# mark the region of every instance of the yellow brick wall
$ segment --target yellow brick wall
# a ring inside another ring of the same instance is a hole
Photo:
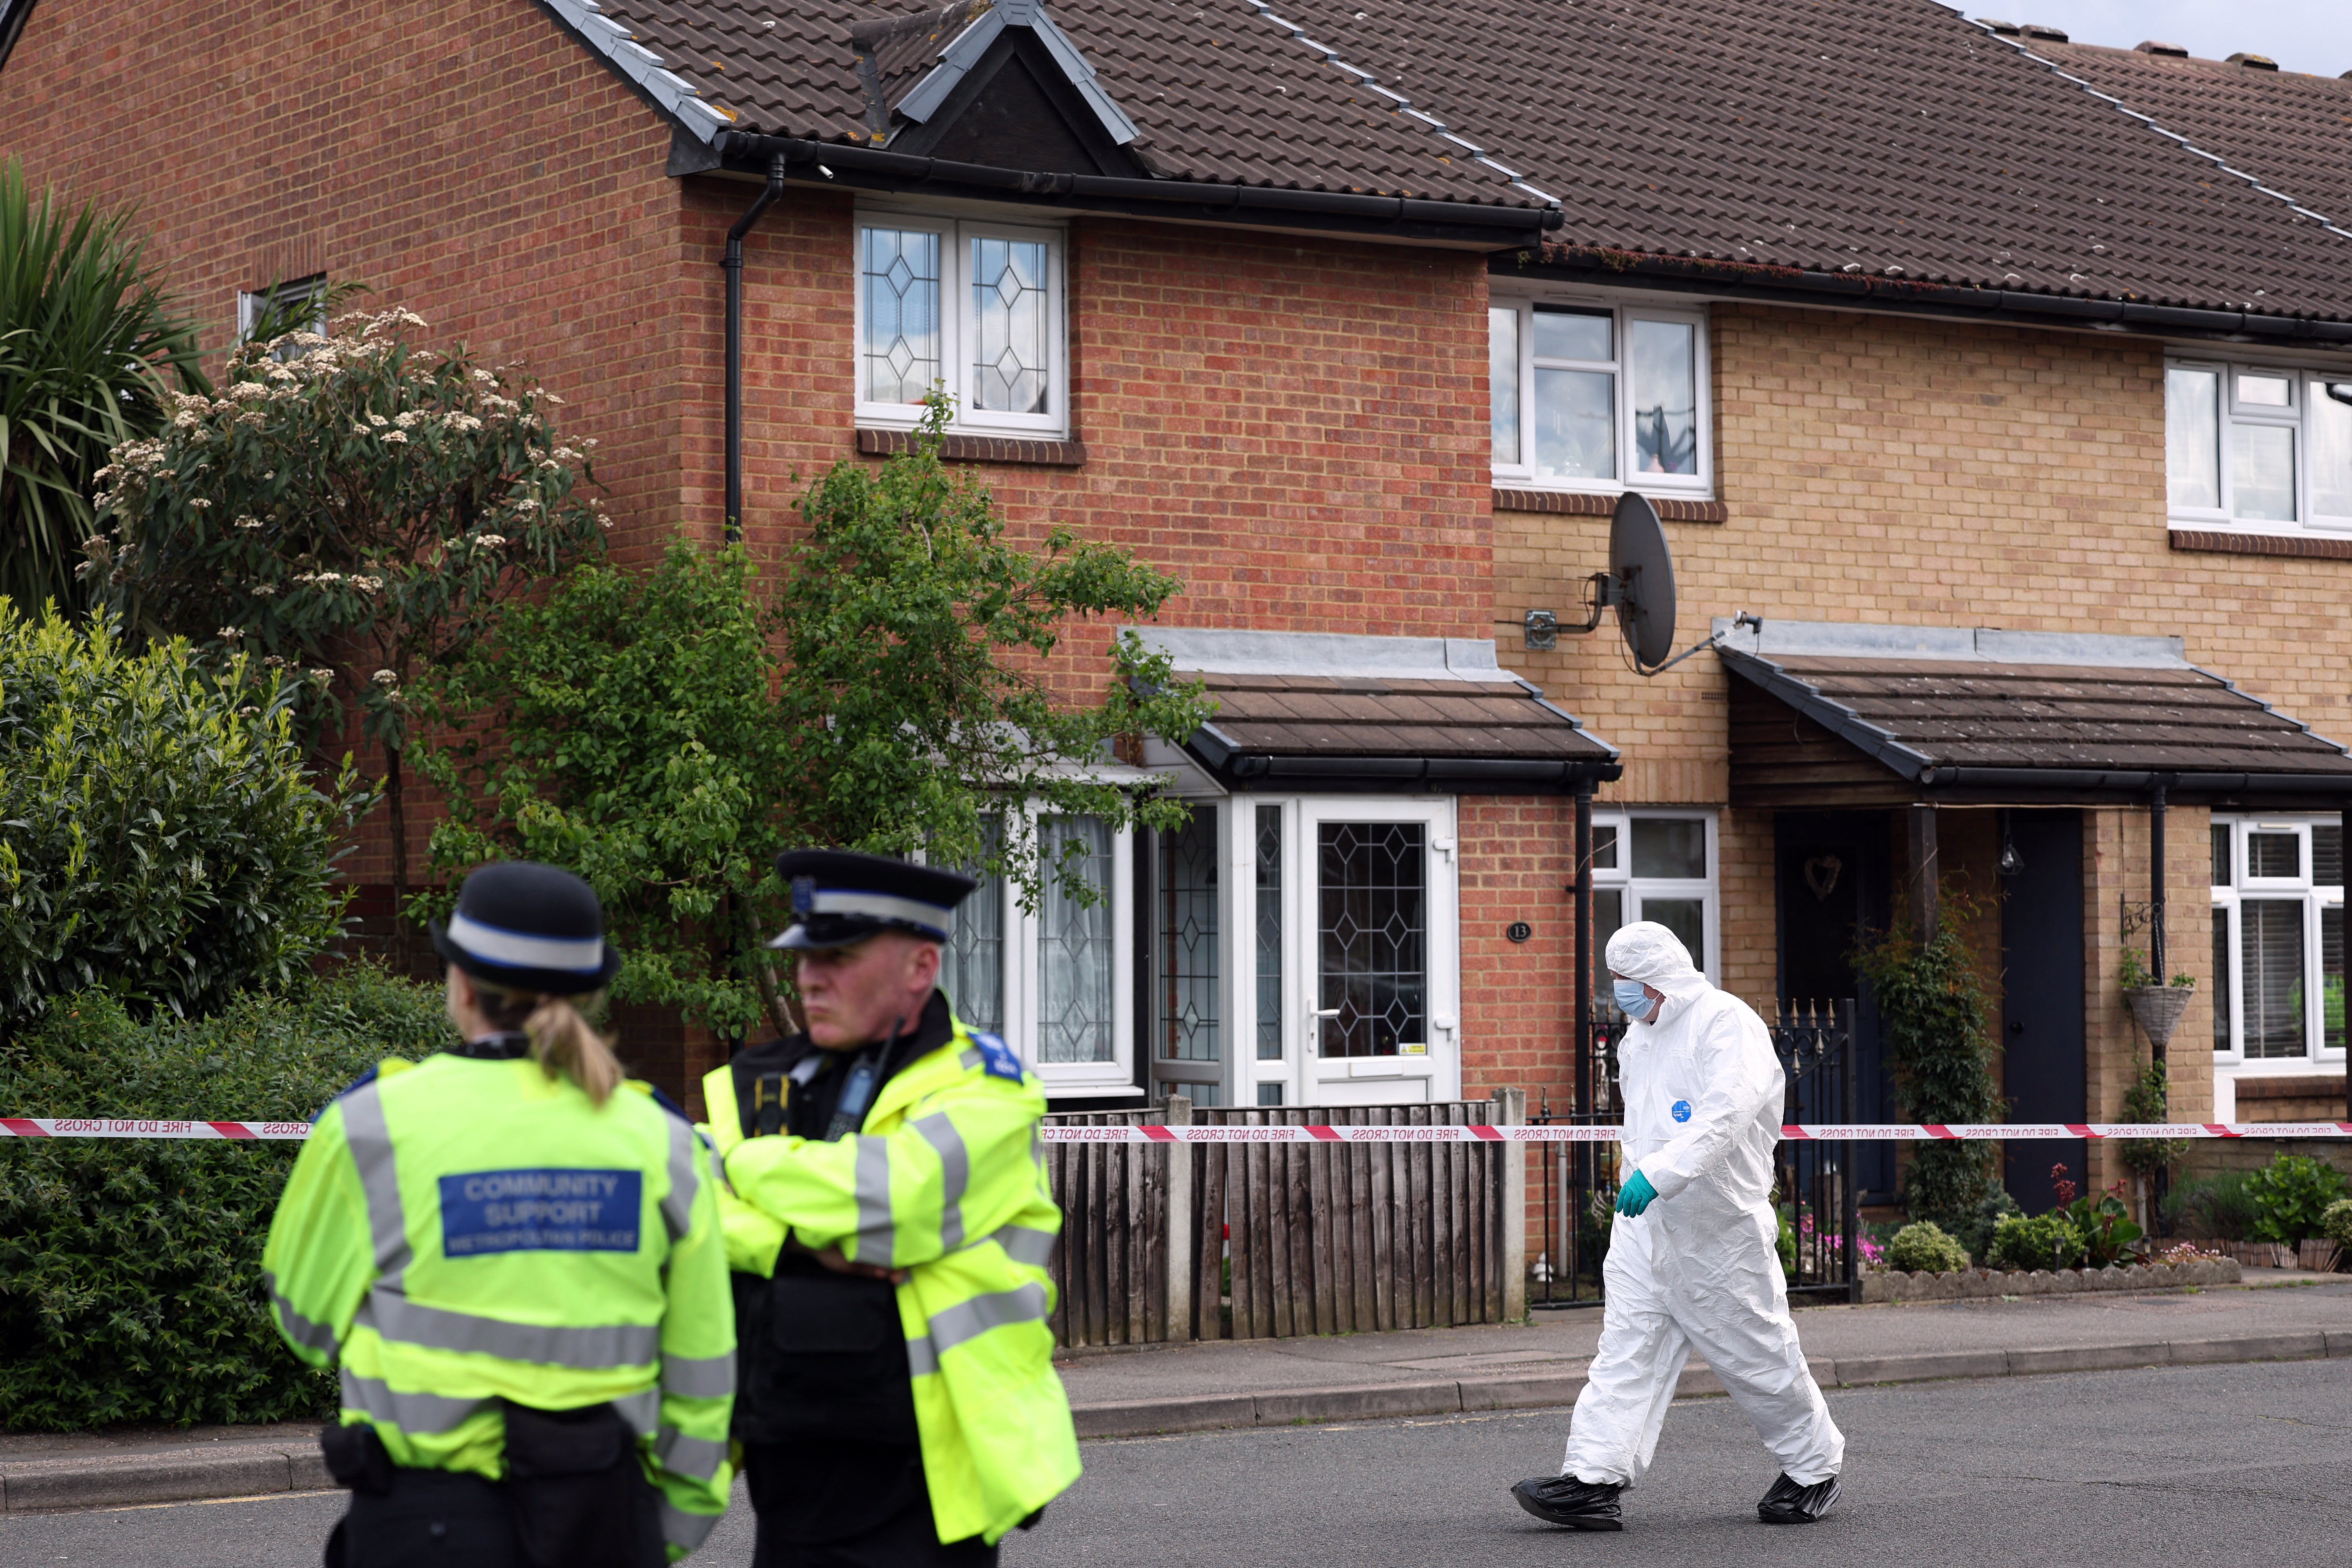
[[[1730,515],[1724,525],[1671,523],[1684,646],[1706,635],[1710,617],[1747,610],[1769,617],[2184,637],[2189,658],[2326,735],[2352,736],[2352,563],[2172,552],[2165,513],[2162,344],[2140,339],[1723,304],[1710,313],[1717,491]],[[1613,634],[1560,637],[1556,653],[1528,653],[1516,629],[1529,607],[1576,618],[1588,574],[1604,566],[1608,520],[1499,510],[1494,514],[1495,630],[1503,661],[1537,682],[1627,753],[1626,777],[1602,798],[1628,804],[1723,804],[1727,797],[1727,674],[1705,655],[1652,680],[1633,675]],[[2094,1117],[2115,1115],[2143,1044],[2117,995],[2117,896],[2147,900],[2146,815],[2108,810],[2086,816],[2089,1091]],[[2175,809],[2170,825],[2169,962],[2202,982],[2174,1047],[2175,1115],[2195,1121],[2210,1114],[2206,814]],[[1770,996],[1776,979],[1770,813],[1726,811],[1721,818],[1723,963],[1728,986],[1751,1000]]]

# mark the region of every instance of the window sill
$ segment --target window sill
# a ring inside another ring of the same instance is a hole
[[[2316,534],[2270,534],[2174,526],[2168,530],[2171,549],[2177,552],[2203,552],[2313,559],[2352,560],[2352,537],[2337,537]]]
[[[1082,442],[1073,439],[1039,439],[982,436],[951,432],[943,436],[939,454],[944,460],[1068,467],[1083,466],[1087,453]],[[888,456],[913,450],[916,437],[913,431],[862,427],[856,430],[856,448],[862,455]]]
[[[1619,498],[1615,495],[1512,488],[1497,486],[1491,489],[1491,504],[1494,510],[1570,515],[1605,517],[1612,515]],[[1662,521],[1719,524],[1728,521],[1727,507],[1723,501],[1689,500],[1650,495],[1649,499]]]
[[[2235,1064],[2241,1070],[2231,1074],[2239,1101],[2286,1100],[2332,1097],[2340,1100],[2345,1092],[2346,1079],[2340,1068],[2316,1064],[2313,1070],[2294,1076],[2279,1076],[2276,1059],[2253,1063]]]

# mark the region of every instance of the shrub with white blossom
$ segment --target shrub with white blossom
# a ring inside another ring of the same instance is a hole
[[[608,522],[584,493],[593,440],[567,443],[552,425],[561,399],[515,367],[480,365],[462,345],[443,353],[411,342],[425,321],[405,310],[339,317],[325,334],[303,330],[239,345],[229,355],[220,396],[181,395],[162,434],[120,445],[98,477],[100,526],[81,572],[130,633],[184,637],[208,656],[247,655],[249,667],[300,676],[314,714],[346,719],[355,705],[364,736],[379,749],[392,824],[394,890],[404,910],[408,897],[403,759],[419,721],[415,683],[487,636],[505,603],[598,548]]]

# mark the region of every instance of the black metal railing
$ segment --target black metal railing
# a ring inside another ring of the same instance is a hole
[[[1854,1145],[1844,1142],[1782,1141],[1776,1154],[1776,1205],[1781,1218],[1781,1255],[1790,1297],[1803,1300],[1854,1300],[1858,1295],[1860,1230]],[[1556,1142],[1540,1145],[1543,1246],[1530,1266],[1529,1307],[1568,1310],[1601,1304],[1603,1268],[1618,1183],[1621,1152],[1614,1142]],[[1788,1080],[1784,1122],[1853,1122],[1859,1100],[1853,1047],[1854,1001],[1782,1001],[1765,1017]],[[1611,1125],[1622,1120],[1617,1050],[1626,1022],[1617,1007],[1597,1003],[1579,1039],[1578,1082],[1592,1085],[1590,1100],[1556,1107],[1546,1098],[1528,1120],[1546,1125]]]

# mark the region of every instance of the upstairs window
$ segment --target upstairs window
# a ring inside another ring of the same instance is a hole
[[[908,429],[919,421],[921,400],[938,386],[956,399],[951,429],[1053,439],[1067,433],[1062,236],[1057,231],[886,214],[865,214],[856,227],[856,418],[861,425]]]
[[[2226,524],[2260,531],[2352,531],[2352,378],[2285,367],[2174,362],[2166,368],[2167,479],[2170,515],[2181,526]]]
[[[1492,461],[1496,482],[1538,488],[1705,493],[1711,484],[1705,315],[1530,298],[1496,300],[1489,309]]]

